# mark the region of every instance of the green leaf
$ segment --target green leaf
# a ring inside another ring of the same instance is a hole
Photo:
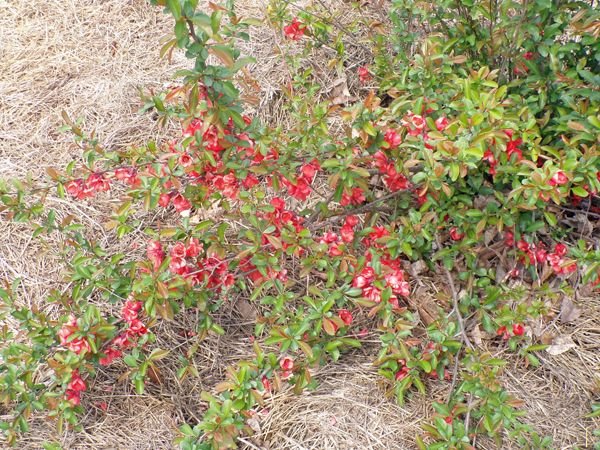
[[[574,186],[571,190],[573,194],[574,194],[580,197],[587,197],[589,193],[582,187],[578,186]]]
[[[169,10],[173,16],[175,20],[179,20],[181,17],[182,9],[181,5],[180,0],[166,0],[166,5]]]

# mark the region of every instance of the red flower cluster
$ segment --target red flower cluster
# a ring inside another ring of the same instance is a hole
[[[280,181],[287,189],[290,195],[300,201],[303,201],[307,199],[312,191],[311,185],[317,172],[321,169],[319,162],[314,160],[309,163],[304,165],[300,169],[300,174],[294,179],[290,180],[285,177],[280,177]]]
[[[239,268],[242,272],[243,276],[251,280],[254,284],[258,285],[269,279],[275,280],[276,279],[282,282],[286,282],[288,278],[287,277],[287,269],[282,269],[280,272],[271,267],[266,268],[266,276],[263,276],[256,266],[252,262],[250,257],[246,257],[241,260],[239,264]]]
[[[559,170],[553,175],[549,181],[549,185],[552,186],[558,186],[566,184],[569,181],[567,177],[563,171]]]
[[[352,188],[350,194],[346,191],[343,192],[342,197],[340,203],[342,206],[355,205],[359,205],[365,202],[366,200],[363,189],[357,187]]]
[[[148,330],[139,318],[142,307],[142,303],[130,296],[121,309],[121,319],[129,326],[126,330],[117,336],[111,341],[110,345],[104,352],[104,356],[98,361],[102,365],[109,365],[117,358],[122,356],[122,349],[131,348],[139,337],[147,333]]]
[[[341,228],[340,233],[341,237],[344,242],[349,243],[354,240],[354,228],[358,225],[359,221],[358,217],[354,215],[348,215],[345,219],[343,226]]]
[[[389,128],[391,129],[386,130],[386,131],[384,135],[384,140],[388,145],[388,149],[393,149],[397,147],[401,144],[402,140],[401,136],[396,130]]]
[[[78,370],[74,370],[71,375],[71,379],[67,386],[65,394],[66,396],[66,400],[70,402],[74,406],[79,405],[81,400],[81,392],[85,391],[87,388],[85,381],[81,377]]]
[[[376,168],[383,174],[383,180],[385,185],[393,192],[406,189],[410,186],[407,178],[396,170],[395,162],[389,160],[387,156],[381,151],[379,151],[374,154],[373,163]]]
[[[149,241],[147,247],[147,258],[152,262],[155,272],[160,267],[164,260],[165,254],[162,246],[160,242],[156,241]]]
[[[114,171],[114,178],[131,186],[136,187],[140,185],[141,181],[139,177],[135,168],[131,167],[126,167],[122,168],[119,168]]]
[[[389,302],[395,308],[399,308],[398,295],[406,297],[410,294],[410,284],[404,280],[404,273],[400,267],[400,262],[397,260],[391,260],[383,257],[380,262],[382,267],[383,276],[378,275],[370,265],[364,268],[353,277],[352,286],[362,290],[362,295],[369,300],[375,303],[380,303],[381,299],[382,289],[378,288],[377,285],[391,288],[392,292]]]
[[[270,203],[275,210],[264,214],[261,216],[276,228],[270,235],[279,238],[283,237],[281,233],[284,228],[291,230],[293,229],[296,233],[300,233],[304,229],[303,224],[303,218],[299,216],[295,213],[285,208],[285,201],[279,197],[274,197]],[[262,243],[266,246],[271,244],[267,235],[262,235]],[[287,242],[281,241],[282,249],[286,250],[291,244]]]
[[[233,285],[235,281],[227,263],[216,256],[208,255],[200,259],[199,257],[204,248],[196,238],[191,238],[187,245],[182,242],[177,242],[170,250],[169,270],[174,274],[189,278],[194,285],[202,285],[210,289],[215,288],[220,291],[224,287],[229,287]],[[156,241],[151,241],[148,246],[148,257],[156,269],[163,262],[165,255],[161,244]]]
[[[523,142],[521,138],[513,140],[513,130],[508,129],[504,130],[505,134],[509,137],[509,139],[506,145],[506,152],[508,160],[511,161],[513,160],[513,155],[516,155],[514,159],[517,163],[523,159],[522,151],[519,147]]]
[[[306,27],[297,19],[299,18],[294,18],[291,23],[283,28],[284,33],[286,37],[292,40],[296,41],[300,39],[305,33]]]
[[[497,332],[497,336],[501,336],[503,340],[508,340],[510,337],[510,333],[506,326],[502,326],[498,328]],[[521,336],[524,334],[525,330],[523,325],[521,324],[513,324],[512,328],[512,332],[514,336]]]
[[[80,178],[78,179],[72,180],[65,184],[65,188],[68,194],[79,200],[92,197],[98,192],[104,192],[110,190],[110,185],[108,180],[103,173],[93,173],[85,180]]]
[[[68,194],[79,200],[93,197],[98,193],[110,190],[110,175],[106,172],[94,172],[85,179],[81,178],[75,179],[70,181],[65,184],[65,188]],[[123,167],[115,170],[113,174],[114,178],[127,184],[133,187],[139,186],[141,182],[136,169],[132,167]]]
[[[435,124],[438,131],[442,131],[446,129],[449,124],[449,123],[448,119],[444,116],[442,116],[437,119],[436,118]]]
[[[344,253],[339,247],[339,245],[343,245],[339,235],[334,232],[328,231],[330,232],[325,232],[319,241],[319,244],[328,244],[328,256],[335,257],[340,256]]]
[[[58,335],[60,339],[60,344],[70,350],[77,354],[79,354],[83,352],[90,353],[91,349],[90,345],[88,341],[85,337],[79,337],[70,339],[71,335],[78,330],[77,321],[75,316],[71,315],[68,322],[64,324],[62,328],[59,330]]]
[[[490,176],[495,176],[497,172],[496,171],[497,160],[496,160],[495,156],[492,151],[488,148],[484,154],[483,156],[483,160],[488,162],[490,167],[489,172]]]
[[[542,264],[548,262],[556,274],[561,275],[567,275],[574,272],[577,268],[576,262],[564,258],[568,251],[567,247],[561,243],[557,243],[553,252],[548,252],[543,242],[537,244],[529,243],[521,239],[517,244],[517,248],[524,253],[521,262],[526,265],[536,264]]]
[[[411,111],[408,112],[401,121],[402,125],[408,130],[408,135],[412,136],[416,136],[423,135],[426,137],[426,129],[425,131],[426,123],[425,119],[423,116],[415,114]]]

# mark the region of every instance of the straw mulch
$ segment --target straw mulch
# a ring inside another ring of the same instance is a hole
[[[109,148],[123,147],[166,136],[150,115],[140,116],[137,88],[160,89],[169,83],[172,72],[186,64],[178,54],[172,61],[158,60],[158,39],[170,32],[170,20],[141,0],[51,0],[36,2],[0,0],[0,177],[31,177],[41,179],[47,167],[62,167],[79,153],[70,136],[57,131],[62,124],[61,111],[66,110],[72,118],[83,118],[86,130],[95,130],[102,144]],[[125,367],[117,364],[101,371],[84,398],[85,413],[82,432],[66,431],[58,435],[52,422],[40,416],[32,424],[32,431],[19,442],[19,449],[40,449],[45,442],[58,442],[66,449],[170,449],[178,427],[185,421],[194,423],[201,417],[204,406],[199,400],[201,390],[209,390],[224,377],[226,367],[251,354],[252,312],[235,304],[220,320],[228,332],[225,337],[210,337],[201,344],[192,361],[200,376],[176,381],[177,357],[195,341],[185,335],[187,317],[158,325],[159,346],[173,350],[160,364],[144,395],[136,396],[128,380],[119,378]],[[444,400],[448,386],[442,383],[431,385],[428,399],[414,394],[402,408],[384,395],[386,387],[370,363],[374,353],[366,350],[344,357],[341,363],[314,370],[319,388],[297,396],[288,390],[274,395],[253,423],[256,434],[239,442],[247,449],[414,449],[414,436],[420,431],[420,423],[431,416],[430,399]],[[598,388],[600,313],[597,299],[589,298],[577,302],[587,312],[571,323],[553,323],[553,333],[570,335],[578,347],[556,357],[544,355],[541,369],[525,369],[520,361],[512,360],[503,376],[508,391],[523,400],[528,420],[540,433],[553,435],[555,448],[591,447],[596,421],[582,418]],[[50,237],[46,242],[31,239],[28,227],[0,222],[0,279],[22,278],[21,298],[24,303],[50,309],[44,300],[51,288],[61,287],[61,264]],[[249,68],[261,88],[256,112],[271,123],[285,123],[282,88],[289,80],[289,72],[280,64],[281,36],[268,27],[252,29],[252,40],[243,50],[261,62]],[[307,61],[322,89],[321,96],[346,95],[360,95],[355,73],[356,67],[370,61],[358,35],[348,49],[355,63],[343,73],[326,69],[332,49],[322,48]],[[135,235],[127,242],[114,242],[102,226],[112,205],[108,201],[90,204],[49,199],[59,215],[76,214],[104,246],[117,249],[136,248]],[[264,5],[260,0],[246,0],[241,8],[246,15],[261,16]],[[355,12],[347,12],[342,20],[352,22]],[[497,448],[493,443],[481,442],[479,448]],[[380,18],[382,10],[373,9],[374,18]],[[330,1],[331,6],[343,7],[342,2]]]

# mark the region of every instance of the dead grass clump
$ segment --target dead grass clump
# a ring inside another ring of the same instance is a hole
[[[84,119],[88,129],[95,129],[102,142],[110,147],[123,146],[157,136],[157,128],[151,118],[139,116],[136,112],[140,105],[136,91],[137,87],[157,88],[169,80],[174,70],[165,60],[158,61],[158,40],[172,29],[169,19],[143,0],[112,0],[99,2],[92,0],[51,0],[42,2],[0,2],[0,129],[0,172],[3,177],[23,177],[29,170],[39,177],[47,166],[61,167],[79,154],[73,149],[71,136],[57,133],[58,126],[63,125],[60,111],[65,110],[74,118],[80,117]]]
[[[399,406],[394,400],[385,398],[382,378],[364,355],[355,355],[345,359],[342,363],[326,367],[314,375],[318,382],[316,390],[296,395],[289,391],[277,394],[267,402],[264,415],[257,419],[256,434],[247,440],[247,448],[275,449],[282,450],[327,449],[401,449],[414,448],[414,436],[420,432],[420,424],[432,414],[429,403],[417,396],[408,401],[404,407]],[[434,388],[432,395],[437,395]]]
[[[151,450],[172,448],[172,442],[176,434],[176,425],[173,419],[174,404],[162,399],[156,399],[151,396],[121,395],[108,392],[101,393],[95,392],[94,403],[86,403],[87,414],[82,419],[83,430],[79,431],[67,430],[61,435],[57,435],[55,422],[38,419],[32,423],[32,431],[19,441],[18,448],[24,450],[40,450],[44,443],[57,443],[64,449],[83,450],[95,449],[99,450],[120,449]],[[106,412],[102,409],[107,406]]]
[[[42,2],[0,2],[0,177],[23,177],[30,171],[37,180],[48,166],[60,168],[81,154],[69,135],[58,134],[57,128],[62,125],[61,110],[66,110],[72,118],[83,117],[87,130],[95,129],[101,143],[112,150],[165,136],[150,116],[138,116],[137,87],[161,89],[175,70],[187,64],[176,57],[174,65],[158,59],[158,40],[171,31],[172,21],[143,0],[50,0]],[[56,433],[53,422],[38,417],[18,448],[39,450],[44,442],[57,442],[68,449],[171,449],[178,424],[199,421],[202,415],[201,390],[210,390],[225,378],[227,367],[250,357],[253,320],[252,306],[232,298],[217,319],[226,330],[225,337],[211,336],[200,342],[187,332],[194,329],[196,317],[190,314],[156,324],[157,347],[171,350],[167,357],[159,361],[142,397],[134,393],[123,362],[101,370],[84,397],[83,432]],[[431,414],[430,399],[445,400],[444,386],[432,384],[427,399],[414,395],[403,408],[385,398],[382,380],[371,363],[373,354],[358,354],[316,372],[317,388],[297,396],[288,390],[268,399],[265,414],[257,416],[255,435],[240,442],[248,448],[277,449],[414,449],[414,437]],[[591,431],[600,424],[584,417],[597,390],[600,321],[598,299],[580,300],[586,314],[571,324],[554,324],[556,334],[569,334],[578,347],[555,357],[542,355],[542,368],[534,371],[511,368],[504,376],[507,389],[524,401],[528,420],[540,433],[553,435],[557,449],[591,445]],[[27,307],[49,307],[45,300],[51,287],[63,288],[61,260],[51,248],[56,242],[32,241],[28,227],[0,221],[0,279],[23,279],[21,300]],[[251,29],[251,40],[242,50],[259,61],[248,69],[259,84],[257,114],[274,124],[286,125],[289,119],[283,107],[291,73],[281,61],[283,51],[298,52],[301,47],[284,41],[283,36],[268,25]],[[312,79],[322,87],[316,100],[358,96],[363,88],[356,81],[356,67],[370,62],[372,57],[362,44],[369,30],[363,30],[351,38],[346,49],[352,62],[339,70],[329,64],[336,51],[326,46],[312,49],[303,64],[313,70]],[[123,251],[130,257],[143,253],[139,230],[118,243],[104,227],[113,204],[108,200],[74,203],[52,197],[48,201],[62,219],[70,213],[86,224],[90,233],[108,250]],[[374,20],[385,20],[379,8],[356,10],[336,0],[320,1],[324,17],[335,16],[339,26],[348,27],[362,14],[372,14]],[[245,0],[239,6],[241,16],[264,17],[265,1]],[[199,375],[179,379],[176,372],[186,359]],[[154,218],[139,216],[145,227]],[[108,311],[119,305],[100,305]],[[419,312],[425,321],[422,300]],[[479,448],[495,448],[487,443]]]

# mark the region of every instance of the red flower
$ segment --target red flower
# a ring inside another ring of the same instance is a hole
[[[129,323],[138,318],[138,314],[142,307],[142,303],[140,301],[136,301],[132,299],[128,299],[125,303],[121,311],[121,316],[123,320]]]
[[[201,248],[200,241],[196,238],[191,238],[185,251],[185,256],[189,258],[193,258],[198,256],[200,252]]]
[[[507,156],[509,161],[512,159],[512,154],[516,155],[516,162],[523,160],[522,152],[518,147],[523,143],[521,138],[514,140],[512,138],[512,130],[504,130],[507,135],[508,135],[507,131],[511,132],[509,141],[507,142],[506,147]]]
[[[91,352],[91,348],[89,343],[86,338],[76,338],[72,340],[67,344],[67,348],[77,354],[79,354],[83,352],[87,352],[87,353]]]
[[[450,235],[451,239],[455,241],[459,241],[463,239],[465,235],[464,231],[463,233],[459,232],[457,228],[456,227],[452,227],[450,230]]]
[[[498,336],[502,336],[502,339],[507,340],[508,340],[510,336],[507,330],[507,328],[506,326],[502,326],[497,330],[497,334]]]
[[[426,123],[425,119],[420,115],[416,115],[410,110],[406,115],[404,119],[401,121],[404,126],[408,128],[408,134],[412,136],[417,136],[423,133]]]
[[[183,258],[172,257],[169,264],[169,270],[173,273],[177,274],[178,275],[185,275],[190,272],[189,271],[186,260]]]
[[[180,165],[184,167],[188,167],[192,165],[193,163],[193,159],[188,153],[185,153],[181,154],[178,161]]]
[[[71,380],[67,386],[67,389],[74,391],[80,392],[81,391],[85,391],[87,387],[86,386],[85,382],[80,376],[78,370],[74,370],[71,376]]]
[[[392,292],[395,294],[401,295],[405,297],[409,296],[410,292],[410,286],[404,279],[404,273],[400,270],[395,270],[394,272],[386,274],[384,278],[388,285],[392,288]]]
[[[284,33],[286,37],[290,39],[295,41],[300,39],[305,33],[306,27],[296,18],[294,18],[291,23],[283,28]]]
[[[394,168],[394,174],[389,174],[384,176],[383,180],[386,185],[392,192],[396,192],[400,190],[404,190],[408,188],[408,179],[402,174],[396,173]]]
[[[147,256],[149,260],[153,263],[154,271],[158,269],[164,260],[165,254],[163,250],[162,245],[157,241],[149,241],[147,248]]]
[[[522,336],[524,333],[524,328],[522,324],[513,324],[513,334],[516,336]]]
[[[164,194],[164,193],[159,196],[158,205],[165,208],[169,206],[171,200],[171,196],[168,194]]]
[[[67,386],[66,395],[66,399],[74,406],[80,405],[81,392],[86,390],[86,385],[84,380],[80,376],[78,370],[73,371],[71,376],[71,380]]]
[[[248,174],[244,180],[242,182],[243,187],[246,189],[250,189],[258,184],[259,184],[259,180],[256,176],[252,174]]]
[[[309,163],[304,165],[301,167],[301,171],[304,176],[309,179],[312,179],[321,168],[320,164],[319,164],[318,160],[315,159]]]
[[[543,248],[538,248],[535,252],[535,256],[537,263],[542,263],[546,261],[547,257],[547,251]]]
[[[362,84],[366,84],[372,78],[368,68],[368,66],[362,66],[357,69],[358,77],[359,75],[359,80]]]
[[[80,392],[69,389],[67,389],[65,395],[66,393],[66,400],[70,402],[73,406],[77,406],[79,405],[81,400],[80,396]]]
[[[360,275],[359,275],[354,278],[352,283],[353,287],[361,289],[369,285],[371,283],[364,276]]]
[[[371,301],[375,303],[380,303],[381,301],[381,291],[375,287],[371,286],[370,286],[363,289],[363,293],[364,297]]]
[[[527,60],[531,60],[533,57],[533,52],[529,51],[523,54],[523,58]]]
[[[261,382],[263,386],[266,391],[271,391],[271,384],[269,380],[266,376],[263,375],[261,379]]]
[[[173,247],[170,252],[171,257],[176,258],[184,258],[186,255],[186,250],[185,245],[181,242],[177,242]]]
[[[338,311],[338,315],[343,322],[344,322],[346,326],[350,326],[351,325],[353,321],[353,317],[350,311],[349,311],[345,309],[341,309]]]
[[[132,343],[129,339],[129,335],[126,333],[122,333],[113,339],[112,343],[118,347],[125,348],[129,348],[132,344]]]
[[[406,360],[402,359],[398,361],[398,363],[401,368],[397,371],[395,375],[395,379],[396,381],[400,381],[405,378],[409,375],[410,370],[406,365]]]
[[[137,176],[136,170],[131,167],[126,167],[124,168],[119,168],[115,170],[114,175],[116,179],[124,182],[130,185],[134,186],[140,184],[141,180]]]
[[[138,335],[142,335],[147,333],[147,329],[139,319],[135,319],[130,322],[129,326],[129,330],[133,333]]]
[[[566,255],[568,251],[568,249],[565,244],[559,243],[557,244],[556,245],[554,251],[555,254],[561,257]]]
[[[183,135],[185,137],[194,136],[195,132],[201,130],[203,126],[203,123],[201,119],[193,119],[186,129],[184,130]]]
[[[357,216],[353,215],[350,215],[346,217],[345,221],[345,225],[346,225],[353,228],[354,227],[359,223],[359,220]]]
[[[548,183],[552,186],[558,186],[566,184],[568,181],[568,179],[563,171],[559,170],[552,177]]]
[[[94,191],[98,192],[107,191],[111,188],[108,180],[103,173],[92,173],[86,181],[87,186]]]
[[[113,360],[121,356],[122,356],[122,352],[119,350],[115,348],[110,347],[104,352],[105,356],[100,358],[99,361],[100,364],[106,366],[112,363]]]
[[[293,370],[294,366],[294,360],[290,357],[286,357],[288,356],[284,357],[280,360],[280,365],[281,369],[286,370]]]
[[[442,131],[445,130],[449,123],[448,119],[446,117],[442,116],[443,117],[439,117],[435,122],[436,127],[438,131]]]
[[[397,132],[397,131],[393,129],[389,129],[385,132],[384,137],[384,141],[388,144],[390,149],[392,149],[398,147],[401,143],[401,137]]]
[[[343,241],[347,243],[353,242],[354,238],[354,231],[352,228],[345,225],[345,226],[342,227],[340,231],[340,235]]]
[[[186,199],[182,194],[178,193],[174,196],[173,200],[173,204],[176,210],[183,216],[189,216],[189,215],[191,208],[191,204],[188,199]]]
[[[342,194],[342,198],[340,202],[341,206],[354,205],[359,205],[367,201],[364,195],[364,191],[358,187],[354,187],[356,188],[352,188],[351,193],[349,194],[345,192]]]
[[[523,252],[528,252],[530,248],[529,244],[525,241],[522,238],[521,240],[517,242],[517,248]]]

